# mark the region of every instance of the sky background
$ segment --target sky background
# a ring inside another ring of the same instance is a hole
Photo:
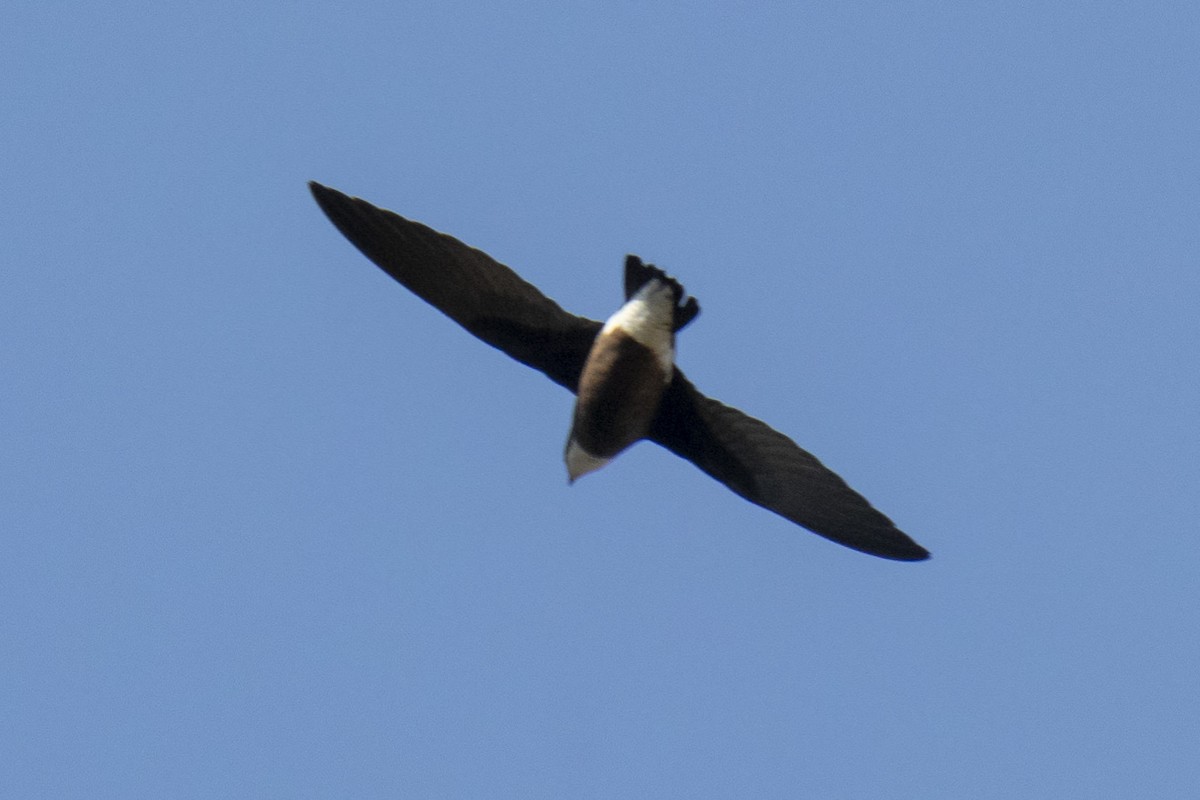
[[[0,797],[19,798],[613,798],[1194,798],[1200,795],[1200,377],[1200,14],[1195,3],[413,3],[17,2],[0,13]],[[679,362],[700,389],[771,423],[820,457],[935,554],[926,564],[889,563],[832,544],[738,498],[687,463],[645,443],[569,489],[561,457],[573,399],[554,384],[477,341],[374,268],[323,218],[304,185],[313,178],[480,246],[574,312],[603,319],[620,304],[622,256],[632,251],[676,274],[704,309],[679,340]]]

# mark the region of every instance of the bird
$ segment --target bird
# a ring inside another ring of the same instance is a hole
[[[675,335],[698,316],[700,307],[676,279],[634,255],[626,256],[624,274],[625,303],[604,322],[570,313],[499,261],[447,234],[313,181],[308,184],[315,201],[337,230],[389,276],[446,315],[476,337],[577,395],[564,455],[570,483],[610,462],[621,452],[641,439],[651,441],[693,464],[743,498],[829,540],[861,552],[896,561],[922,561],[931,555],[830,469],[783,434],[761,421],[699,392],[674,362]]]

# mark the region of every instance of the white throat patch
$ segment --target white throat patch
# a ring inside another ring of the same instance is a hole
[[[568,471],[568,482],[572,483],[584,475],[599,469],[608,463],[611,459],[594,456],[582,448],[572,436],[566,449],[565,460]]]

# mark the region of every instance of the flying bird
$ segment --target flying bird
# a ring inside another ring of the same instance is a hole
[[[450,236],[312,181],[309,186],[319,206],[342,234],[383,271],[483,341],[538,371],[577,395],[565,456],[569,482],[601,467],[638,440],[647,439],[688,460],[740,496],[830,540],[862,552],[894,560],[913,561],[928,559],[929,553],[807,451],[768,425],[700,393],[674,364],[674,336],[698,315],[699,305],[672,276],[632,255],[626,257],[624,278],[625,304],[604,323],[569,313],[503,264]]]

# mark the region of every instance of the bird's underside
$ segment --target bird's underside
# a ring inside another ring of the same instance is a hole
[[[567,312],[509,268],[452,237],[314,182],[309,185],[319,206],[342,233],[386,273],[479,338],[573,392],[578,392],[581,371],[603,323]],[[742,497],[824,537],[854,549],[885,558],[910,561],[926,559],[929,554],[823,464],[784,435],[760,421],[700,393],[675,366],[645,437],[691,462]],[[687,320],[696,314],[693,301]]]

